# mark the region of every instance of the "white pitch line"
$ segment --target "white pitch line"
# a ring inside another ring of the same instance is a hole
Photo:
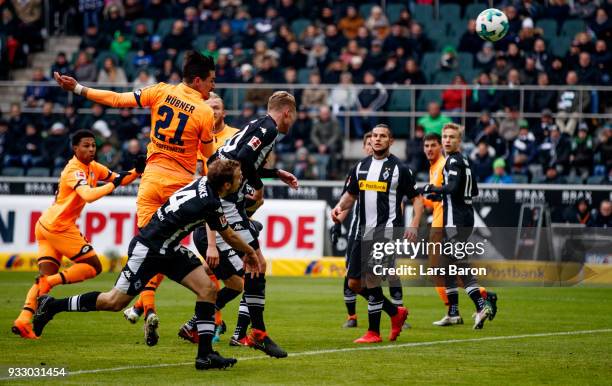
[[[417,342],[383,345],[376,345],[336,349],[318,350],[290,353],[288,357],[297,357],[359,351],[381,350],[402,348],[407,347],[416,347],[440,345],[476,342],[519,339],[558,336],[564,336],[605,333],[612,333],[612,328],[608,329],[586,330],[558,332],[500,336],[460,339],[454,339],[434,341]],[[69,376],[87,374],[91,374],[129,370],[136,370],[194,365],[193,361],[189,362],[147,365],[124,366],[111,368],[71,371],[69,372]],[[265,359],[270,357],[261,355],[252,357],[238,358],[238,362]],[[0,380],[15,380],[15,378],[0,378]]]

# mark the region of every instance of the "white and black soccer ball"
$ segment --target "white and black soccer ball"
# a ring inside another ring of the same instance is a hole
[[[481,12],[476,19],[476,31],[481,38],[488,41],[495,42],[503,38],[509,30],[509,24],[507,16],[500,10],[494,8],[490,8]]]

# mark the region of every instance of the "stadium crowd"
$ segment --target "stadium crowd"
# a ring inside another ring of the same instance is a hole
[[[42,28],[42,1],[0,1],[3,20],[2,29],[1,74],[6,80],[12,68],[26,66],[28,53],[43,49],[47,32],[83,35],[78,52],[70,57],[60,52],[50,69],[35,69],[32,81],[49,81],[54,71],[75,76],[81,82],[100,82],[118,89],[137,89],[159,82],[180,83],[183,52],[193,48],[216,58],[216,83],[283,84],[294,93],[300,107],[298,121],[279,146],[276,160],[291,168],[299,178],[312,179],[342,178],[344,137],[359,138],[377,122],[387,120],[398,137],[406,139],[406,162],[419,174],[429,169],[422,152],[423,135],[440,131],[444,123],[457,119],[454,113],[475,112],[481,117],[467,120],[467,151],[479,182],[612,183],[612,128],[610,120],[579,119],[580,113],[602,113],[610,111],[609,92],[577,91],[570,86],[610,85],[612,59],[611,1],[518,0],[495,3],[507,14],[510,24],[508,36],[496,43],[485,42],[476,35],[474,18],[484,5],[471,2],[443,2],[435,16],[432,1],[388,2],[385,10],[373,2],[318,1],[270,0],[175,0],[109,0],[52,1],[50,32]],[[98,132],[98,159],[111,168],[130,168],[136,156],[145,151],[150,128],[145,116],[126,109],[111,115],[100,105],[89,105],[78,97],[70,105],[60,89],[36,84],[27,87],[21,104],[14,104],[0,119],[0,157],[4,170],[36,170],[30,175],[58,172],[71,154],[68,138],[77,129],[90,128]],[[243,91],[219,90],[230,108],[238,106],[240,111],[226,120],[236,128],[261,112],[273,89],[251,88]],[[423,112],[411,137],[408,118],[376,118],[375,111],[410,111],[410,91],[393,90],[393,85],[453,84],[474,86],[468,90],[416,91],[416,109]],[[540,89],[525,92],[522,99],[516,85],[568,86],[567,90],[555,91]],[[524,119],[520,112],[538,113],[540,118]],[[296,83],[309,83],[305,90],[291,88]],[[77,114],[81,107],[91,108],[91,114]],[[21,113],[24,106],[40,113]],[[349,119],[343,113],[360,112]]]

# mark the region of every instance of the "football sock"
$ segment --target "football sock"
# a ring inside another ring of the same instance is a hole
[[[49,311],[53,314],[60,312],[83,312],[96,311],[96,305],[97,299],[100,294],[101,293],[97,291],[96,291],[61,299],[56,299],[49,304]]]
[[[94,277],[97,275],[96,271],[94,267],[86,263],[76,263],[65,270],[56,274],[50,275],[46,277],[47,281],[51,288],[52,288],[60,284],[68,284],[80,282]]]
[[[141,296],[139,296],[133,306],[133,307],[142,311],[144,308],[143,303],[140,297]]]
[[[265,304],[265,286],[266,280],[264,274],[259,274],[259,277],[252,277],[246,274],[244,286],[244,299],[249,309],[249,313],[251,320],[251,324],[252,328],[257,330],[266,331],[263,315]]]
[[[18,319],[23,320],[30,322],[32,318],[32,316],[36,309],[37,305],[38,290],[38,286],[37,282],[32,285],[27,294],[25,302],[23,308],[18,317]]]
[[[403,306],[403,290],[400,281],[399,286],[391,286],[389,287],[389,291],[391,299],[391,302],[396,306]]]
[[[348,277],[345,277],[344,284],[344,300],[347,310],[349,316],[351,316],[355,315],[356,311],[356,295],[348,286]]]
[[[380,322],[382,310],[383,309],[384,297],[381,286],[374,288],[369,288],[368,291],[369,295],[368,306],[368,318],[369,326],[368,330],[373,332],[380,333]]]
[[[215,284],[216,289],[217,293],[220,289],[221,288],[220,283],[218,279],[215,274],[211,274],[209,275],[208,275],[211,281]]]
[[[448,316],[459,316],[459,312],[458,303],[459,303],[458,290],[457,288],[446,288],[446,293],[448,300],[449,307],[448,310]]]
[[[142,303],[142,307],[144,311],[145,319],[150,312],[155,312],[155,292],[163,280],[165,276],[162,274],[158,274],[151,278],[140,295],[140,299]]]
[[[250,320],[249,309],[243,295],[240,301],[239,308],[237,324],[233,336],[233,338],[238,340],[244,338],[246,335],[247,330]]]
[[[198,351],[198,357],[201,358],[205,357],[212,352],[212,339],[215,331],[214,316],[214,304],[209,302],[197,301],[195,307],[196,324],[199,336]]]
[[[241,292],[227,287],[225,287],[219,291],[218,290],[215,306],[216,311],[223,309],[225,305],[237,297],[241,294]]]
[[[467,287],[465,290],[475,304],[477,311],[481,311],[484,306],[485,302],[481,295],[480,288],[478,287]]]
[[[448,297],[446,293],[446,288],[444,287],[435,287],[437,292],[439,295],[439,296],[446,306],[449,306],[449,302]]]
[[[192,330],[196,328],[197,316],[194,314],[190,320],[186,322],[186,323]]]

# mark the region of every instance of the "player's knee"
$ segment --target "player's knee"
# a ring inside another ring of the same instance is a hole
[[[101,263],[97,255],[96,255],[89,259],[88,259],[87,263],[95,269],[96,275],[96,276],[100,274],[102,271]]]
[[[241,278],[236,275],[235,275],[224,281],[223,280],[225,287],[234,290],[238,292],[243,292],[244,288],[244,282]]]
[[[216,296],[217,292],[215,284],[209,280],[199,285],[196,289],[196,294],[199,300],[214,301],[216,300]]]
[[[361,285],[361,281],[357,279],[349,279],[348,283],[348,287],[355,293],[360,293],[362,289]]]

